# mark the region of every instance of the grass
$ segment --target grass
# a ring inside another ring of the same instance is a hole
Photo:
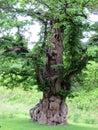
[[[9,118],[22,117],[28,117],[29,115],[29,109],[35,106],[35,103],[36,105],[39,101],[42,95],[42,93],[38,93],[36,89],[35,91],[35,89],[29,92],[27,91],[28,92],[21,90],[23,89],[17,88],[16,88],[12,90],[11,90],[4,88],[0,87],[0,117],[3,118],[7,118],[5,117]]]
[[[42,95],[42,93],[38,93],[37,89],[36,91],[35,89],[29,92],[24,92],[22,89],[18,88],[16,90],[16,87],[13,91],[11,90],[7,90],[4,88],[0,87],[0,127],[1,125],[0,130],[97,130],[98,128],[98,111],[96,114],[96,111],[93,111],[95,109],[91,109],[92,111],[86,111],[85,109],[81,109],[77,107],[77,103],[79,103],[80,99],[78,100],[74,100],[68,101],[69,107],[68,122],[70,122],[66,125],[62,126],[52,126],[40,125],[35,122],[33,122],[30,120],[29,113],[29,109],[33,107],[41,99]],[[81,124],[82,123],[84,124]]]
[[[0,126],[1,126],[0,130],[97,130],[98,128],[97,126],[86,125],[88,126],[77,124],[79,125],[75,124],[71,124],[71,123],[66,125],[60,126],[53,126],[41,125],[31,121],[31,120],[27,118],[21,119],[23,118],[18,118],[16,119],[0,119]]]

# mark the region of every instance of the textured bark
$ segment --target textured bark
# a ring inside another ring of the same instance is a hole
[[[57,125],[61,125],[62,123],[62,125],[67,123],[66,119],[67,113],[68,110],[67,105],[66,105],[64,100],[59,97],[61,96],[51,96],[49,97],[45,97],[41,100],[39,104],[37,104],[34,108],[30,109],[30,115],[33,120],[39,122],[37,123],[42,124]]]
[[[66,122],[67,110],[68,112],[67,106],[65,103],[65,97],[59,94],[58,91],[62,89],[63,90],[65,91],[68,90],[68,85],[64,83],[64,79],[63,78],[62,79],[60,74],[63,74],[64,68],[62,67],[63,63],[62,54],[63,56],[63,43],[62,45],[64,31],[62,27],[58,28],[54,28],[54,24],[57,22],[60,22],[57,20],[51,20],[50,23],[50,30],[52,34],[51,33],[50,39],[52,47],[47,48],[46,52],[47,62],[46,60],[46,65],[45,69],[41,70],[38,67],[37,70],[38,78],[38,82],[43,83],[44,87],[47,87],[47,83],[49,88],[48,92],[44,92],[44,89],[43,92],[43,98],[40,102],[40,103],[35,106],[34,108],[30,109],[30,114],[31,118],[41,124],[46,124],[55,125],[62,124],[66,124],[67,120]],[[56,67],[53,67],[54,66]]]

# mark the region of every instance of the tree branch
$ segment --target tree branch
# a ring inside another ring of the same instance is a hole
[[[83,56],[74,70],[72,70],[67,74],[66,74],[64,78],[69,77],[69,79],[72,79],[76,74],[81,72],[86,65],[89,59],[90,58],[86,55],[87,56]]]
[[[7,49],[3,52],[5,53],[14,52],[17,54],[24,53],[28,53],[28,51],[25,47],[19,46],[14,46],[13,48]]]
[[[46,22],[44,24],[44,38],[42,46],[42,48],[44,48],[46,44],[47,34],[47,27],[48,23],[46,19]]]

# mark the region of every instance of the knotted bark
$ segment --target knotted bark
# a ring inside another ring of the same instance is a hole
[[[34,108],[30,109],[30,114],[31,118],[41,124],[57,125],[60,124],[66,124],[67,121],[66,120],[68,109],[66,104],[65,103],[65,97],[58,93],[59,90],[65,91],[67,90],[67,86],[68,85],[64,84],[64,79],[60,77],[61,73],[63,75],[64,68],[63,67],[63,57],[62,59],[63,51],[63,43],[62,45],[64,30],[63,31],[62,27],[58,28],[54,28],[54,24],[58,21],[56,20],[51,20],[50,22],[50,26],[51,34],[50,39],[52,47],[47,48],[46,53],[46,58],[47,58],[46,62],[46,66],[43,70],[37,69],[38,75],[38,82],[43,83],[44,87],[47,87],[47,83],[48,85],[48,92],[43,92],[43,98],[40,102],[40,103],[35,106]]]
[[[64,101],[65,100],[63,100],[58,96],[52,96],[48,98],[48,97],[43,98],[40,102],[40,103],[35,106],[34,108],[30,109],[30,115],[33,120],[39,122],[37,123],[42,124],[57,125],[62,124],[62,125],[67,123],[66,118],[68,110],[67,106]]]

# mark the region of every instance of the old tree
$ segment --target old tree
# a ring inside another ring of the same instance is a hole
[[[0,15],[1,21],[0,23],[1,27],[0,48],[0,75],[1,73],[0,81],[0,85],[5,86],[9,86],[7,87],[12,88],[15,86],[22,86],[26,90],[30,90],[36,84],[39,90],[43,92],[43,97],[41,101],[34,108],[30,109],[30,115],[32,119],[42,124],[58,125],[59,124],[66,124],[66,118],[68,111],[67,105],[65,104],[66,98],[70,93],[71,91],[71,82],[76,74],[80,73],[86,65],[88,61],[91,57],[87,55],[87,48],[90,45],[83,44],[81,40],[83,37],[83,32],[92,29],[89,25],[88,17],[88,13],[92,4],[97,1],[91,0],[48,0],[50,1],[44,0],[12,0],[14,1],[8,0],[6,1],[0,0]],[[26,27],[32,25],[35,20],[39,22],[41,26],[40,38],[38,42],[35,43],[32,50],[28,50],[28,43],[29,41],[25,39],[24,35],[26,31]],[[16,32],[14,36],[10,33],[13,28],[16,28]],[[19,19],[22,18],[22,20]]]

